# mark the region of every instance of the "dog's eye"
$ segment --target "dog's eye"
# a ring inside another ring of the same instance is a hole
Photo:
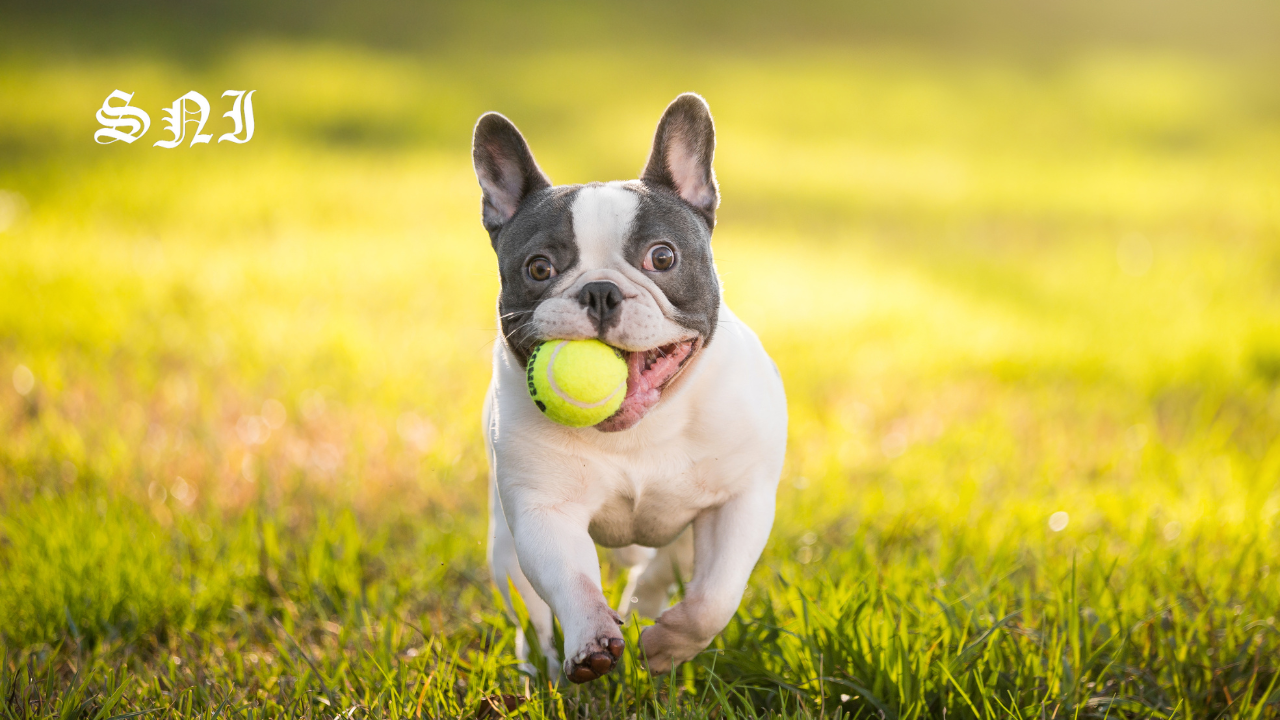
[[[548,259],[542,256],[538,256],[533,258],[528,262],[527,269],[530,278],[538,282],[543,282],[557,275],[554,267]]]
[[[660,272],[669,270],[674,266],[676,258],[674,250],[669,246],[665,244],[657,244],[650,249],[642,265],[643,269],[649,271],[656,271]]]

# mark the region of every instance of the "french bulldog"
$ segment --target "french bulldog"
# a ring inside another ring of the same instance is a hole
[[[638,180],[555,186],[538,166],[524,137],[506,116],[483,114],[473,132],[473,164],[482,192],[482,221],[497,257],[501,286],[497,305],[500,330],[493,352],[493,373],[482,416],[490,474],[489,563],[494,580],[514,617],[510,586],[519,592],[551,672],[582,684],[612,671],[624,651],[623,618],[633,611],[656,620],[641,632],[640,645],[651,673],[664,673],[703,650],[733,617],[770,533],[787,435],[786,398],[778,370],[752,331],[724,303],[710,243],[719,199],[712,163],[716,136],[710,110],[700,95],[682,94],[669,105],[658,124],[648,161]],[[525,367],[531,352],[542,340],[596,338],[622,352],[629,370],[625,400],[615,414],[591,428],[569,428],[545,418],[528,395]],[[603,595],[597,545],[612,549],[630,571],[621,606],[614,610]],[[565,656],[561,665],[552,644],[553,616],[561,623]],[[678,578],[685,581],[683,599],[668,608],[670,594]],[[516,651],[527,661],[529,647],[521,634]]]

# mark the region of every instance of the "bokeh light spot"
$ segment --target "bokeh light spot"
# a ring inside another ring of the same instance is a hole
[[[1068,513],[1064,511],[1058,511],[1051,514],[1048,521],[1049,528],[1054,532],[1060,532],[1068,526],[1070,518]]]
[[[34,375],[30,369],[24,365],[18,365],[13,372],[12,377],[13,386],[20,395],[25,396],[29,394],[33,389],[35,384],[35,379]]]

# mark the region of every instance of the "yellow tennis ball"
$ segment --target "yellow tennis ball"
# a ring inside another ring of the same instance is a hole
[[[598,340],[553,340],[542,343],[535,348],[527,363],[527,379],[530,396],[541,411],[555,422],[572,427],[585,427],[597,424],[616,412],[625,398],[627,387],[628,367],[620,352]]]

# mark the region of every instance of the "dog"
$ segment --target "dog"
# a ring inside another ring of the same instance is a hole
[[[780,374],[758,339],[724,304],[710,244],[720,197],[712,166],[716,135],[708,104],[697,94],[682,94],[667,107],[657,127],[649,158],[638,180],[555,186],[537,164],[521,132],[503,115],[488,112],[476,122],[472,160],[482,193],[482,221],[496,253],[501,285],[498,301],[499,329],[483,420],[490,474],[490,528],[488,555],[491,572],[513,618],[512,585],[521,596],[550,673],[580,684],[611,672],[626,647],[619,625],[633,611],[656,620],[639,637],[651,673],[662,674],[704,649],[733,617],[771,531],[786,442],[788,410]],[[622,352],[629,368],[625,398],[617,413],[591,428],[568,428],[546,418],[529,398],[525,368],[532,349],[543,340],[597,338]],[[621,608],[613,609],[603,595],[597,545],[612,549],[630,570]],[[553,616],[562,627],[565,656],[561,665],[553,648]],[[670,592],[679,579],[687,580],[682,600],[668,608]],[[527,662],[529,647],[521,633],[516,652]]]

